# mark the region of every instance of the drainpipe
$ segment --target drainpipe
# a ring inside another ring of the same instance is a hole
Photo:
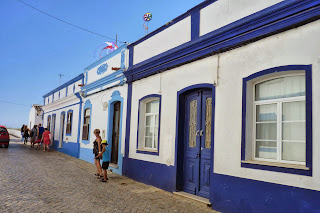
[[[78,130],[77,138],[78,146],[78,151],[77,158],[81,157],[80,156],[80,133],[81,123],[81,119],[82,103],[82,98],[79,92],[75,93],[75,94],[79,99],[80,100],[79,105],[79,115]]]

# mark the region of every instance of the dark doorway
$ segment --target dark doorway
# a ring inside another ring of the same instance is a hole
[[[114,103],[113,116],[113,122],[112,133],[112,137],[111,156],[111,163],[116,164],[118,164],[118,157],[119,139],[120,120],[120,116],[121,102],[117,101],[119,102]]]

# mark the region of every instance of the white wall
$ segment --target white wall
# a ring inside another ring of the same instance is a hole
[[[223,0],[219,0],[200,10],[200,36],[201,36],[224,26],[231,23],[264,9],[278,3],[283,0]]]
[[[91,123],[90,132],[90,143],[88,144],[80,143],[81,148],[92,149],[94,140],[95,140],[95,136],[93,133],[94,129],[100,129],[100,135],[103,139],[107,139],[108,115],[108,107],[105,111],[103,108],[103,103],[111,101],[111,96],[114,91],[118,90],[120,93],[120,95],[123,99],[122,125],[121,148],[121,153],[124,154],[126,122],[127,102],[127,83],[126,85],[114,87],[110,89],[94,94],[83,99],[82,112],[83,117],[83,113],[84,107],[86,100],[90,100],[92,105]],[[82,134],[83,118],[81,118],[80,140],[82,138]],[[101,134],[104,129],[106,131],[105,135]]]
[[[57,101],[58,102],[51,104],[53,105],[43,107],[45,114],[44,113],[43,127],[47,127],[48,125],[47,120],[48,122],[48,117],[50,114],[51,118],[51,132],[53,127],[53,123],[52,115],[56,113],[56,118],[54,135],[54,139],[58,141],[59,140],[60,128],[61,113],[65,111],[65,120],[63,129],[64,133],[63,141],[76,143],[77,141],[78,130],[79,112],[79,104],[75,103],[79,103],[79,99],[74,95],[72,96],[67,98],[63,100]],[[66,136],[67,111],[71,109],[73,112],[72,127],[71,136]],[[72,106],[68,106],[70,105],[74,105]]]
[[[220,76],[216,92],[215,127],[215,142],[214,165],[215,172],[228,175],[277,183],[287,185],[320,190],[320,167],[319,163],[320,155],[320,135],[318,130],[320,126],[319,112],[320,96],[318,82],[320,78],[320,20],[301,27],[259,41],[254,43],[228,52],[221,55],[219,76]],[[241,143],[242,79],[252,74],[262,70],[274,67],[288,65],[300,65],[312,64],[313,72],[312,71],[313,85],[313,164],[313,177],[266,171],[254,169],[240,168],[241,151]],[[231,93],[233,98],[225,98],[230,97]]]
[[[28,124],[27,124],[30,129],[35,125],[38,125],[40,122],[42,125],[42,112],[41,115],[37,115],[36,112],[35,108],[33,107],[31,107],[29,114],[29,120]]]
[[[147,59],[157,55],[178,46],[191,40],[191,17],[189,16],[178,22],[174,24],[166,29],[135,46],[134,47],[134,55],[133,64],[137,64]]]
[[[177,92],[184,88],[194,84],[209,83],[213,84],[216,79],[216,74],[217,60],[215,55],[202,60],[191,63],[154,76],[148,77],[148,78],[133,82],[132,91],[132,104],[131,113],[130,136],[129,157],[132,158],[170,165],[174,165],[175,159],[174,160],[175,146],[176,124]],[[138,114],[139,99],[150,94],[161,94],[161,109],[160,132],[159,156],[137,153],[136,154],[137,136]]]
[[[110,58],[106,61],[94,67],[88,71],[88,79],[87,84],[89,84],[98,80],[111,74],[115,72],[115,71],[112,70],[112,67],[120,67],[121,63],[121,53],[120,53]],[[100,75],[97,74],[97,70],[101,65],[106,64],[107,62],[108,67],[107,71]]]

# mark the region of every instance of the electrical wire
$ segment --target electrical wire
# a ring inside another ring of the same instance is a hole
[[[0,102],[11,104],[25,106],[32,107],[32,105],[21,104],[17,103],[11,102],[0,100]]]
[[[108,37],[98,33],[92,31],[76,25],[69,22],[63,20],[52,15],[41,10],[34,7],[33,6],[26,3],[20,0],[16,0],[23,4],[46,15],[59,21],[72,26],[74,27],[90,33],[105,38],[116,41],[122,43],[127,43],[125,42]]]

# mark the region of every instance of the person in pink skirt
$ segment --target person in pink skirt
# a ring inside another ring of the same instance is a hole
[[[43,136],[42,134],[43,147],[44,147],[43,151],[46,151],[46,147],[47,147],[47,151],[49,151],[50,137],[51,132],[47,130],[49,129],[45,128],[44,131]]]

